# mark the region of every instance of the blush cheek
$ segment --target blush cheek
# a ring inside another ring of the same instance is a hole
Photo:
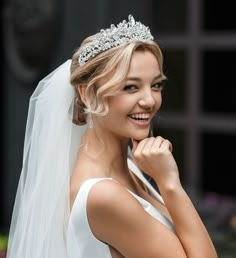
[[[160,95],[156,100],[156,105],[155,106],[156,112],[161,108],[162,102],[162,96]]]

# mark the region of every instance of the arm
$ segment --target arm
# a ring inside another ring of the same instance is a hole
[[[140,143],[134,142],[133,154],[136,162],[143,171],[153,177],[158,186],[167,208],[175,226],[177,236],[183,247],[188,258],[193,258],[197,257],[206,258],[216,258],[217,256],[215,249],[207,231],[199,216],[190,199],[183,188],[179,179],[178,168],[171,152],[172,148],[171,144],[168,140],[164,140],[161,136],[156,138],[149,138],[142,141]]]

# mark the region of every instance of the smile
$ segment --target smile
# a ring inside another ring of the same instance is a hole
[[[131,118],[137,120],[149,120],[151,116],[149,113],[142,113],[138,114],[133,114],[127,115]]]

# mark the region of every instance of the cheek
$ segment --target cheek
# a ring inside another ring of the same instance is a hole
[[[114,113],[119,114],[127,112],[128,109],[133,105],[134,101],[133,99],[122,96],[123,97],[117,96],[116,96],[108,102],[109,104],[109,110]]]
[[[160,93],[157,97],[155,103],[156,101],[156,103],[155,107],[157,111],[159,110],[162,104],[162,96]]]
[[[114,121],[118,120],[119,116],[125,111],[123,111],[125,104],[124,105],[122,101],[117,101],[117,98],[116,100],[110,101],[108,106],[109,108],[108,114],[107,114],[106,118],[110,120],[116,120]]]

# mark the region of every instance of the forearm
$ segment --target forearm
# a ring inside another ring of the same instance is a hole
[[[207,231],[190,199],[184,190],[180,182],[178,168],[172,153],[172,146],[170,142],[158,135],[155,139],[154,137],[147,138],[139,142],[133,141],[134,145],[132,151],[136,162],[140,169],[152,177],[157,184],[176,229],[176,234],[183,247],[188,258],[218,258],[215,249]]]
[[[176,233],[185,250],[187,257],[192,258],[216,258],[217,256],[215,249],[207,231],[201,219],[193,205],[190,199],[186,193],[178,180],[175,181],[177,182],[173,183],[158,184],[161,193],[164,200],[166,206],[170,214],[176,229]]]

